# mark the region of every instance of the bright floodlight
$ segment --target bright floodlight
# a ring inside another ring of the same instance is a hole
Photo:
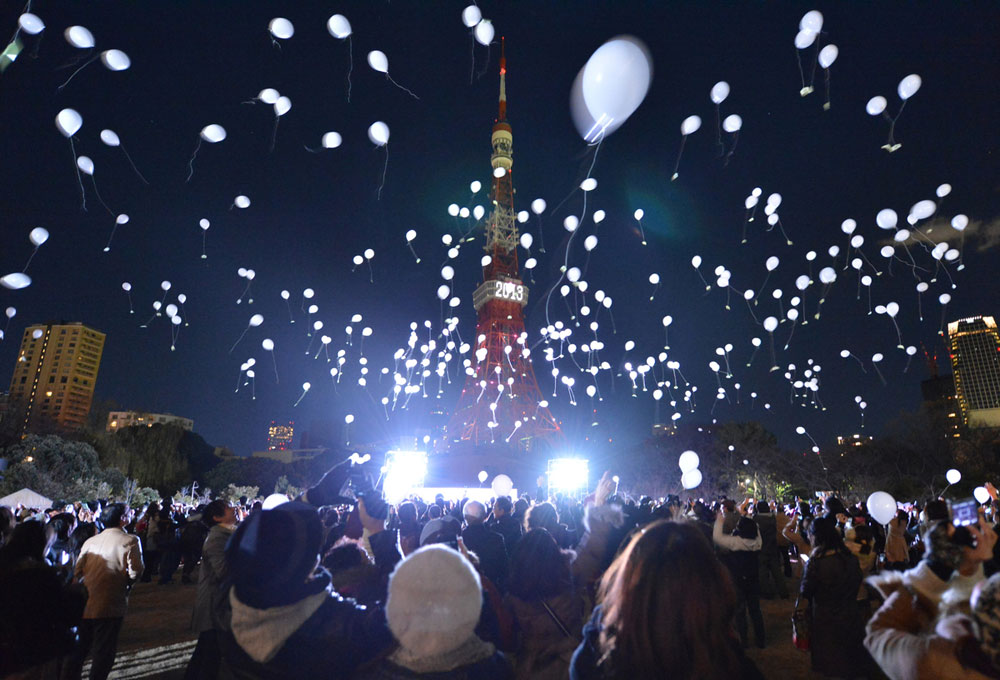
[[[589,474],[588,460],[576,458],[560,458],[558,459],[550,459],[548,463],[547,474],[550,490],[568,492],[579,492],[588,490]]]
[[[427,453],[422,451],[389,451],[386,455],[383,489],[386,500],[392,503],[397,503],[405,499],[412,489],[423,486],[427,471]]]

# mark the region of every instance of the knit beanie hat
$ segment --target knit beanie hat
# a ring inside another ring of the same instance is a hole
[[[978,597],[974,599],[973,616],[979,628],[980,647],[990,660],[994,671],[1000,671],[1000,574],[995,574],[981,586]]]
[[[414,658],[424,658],[448,653],[466,643],[474,633],[482,609],[482,595],[480,577],[472,565],[462,554],[444,545],[436,544],[418,549],[399,563],[390,577],[386,612],[389,628],[407,656]]]

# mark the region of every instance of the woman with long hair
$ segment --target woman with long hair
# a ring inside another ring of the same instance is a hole
[[[851,678],[866,676],[872,661],[863,647],[864,625],[857,603],[857,597],[862,580],[862,572],[858,560],[845,545],[833,517],[818,517],[812,523],[810,531],[813,548],[801,583],[801,597],[809,600],[812,619],[810,645],[812,669],[828,677]]]
[[[692,523],[659,520],[636,532],[605,574],[599,589],[599,605],[584,630],[584,640],[574,655],[570,671],[570,680],[650,680],[668,677],[679,680],[749,680],[763,677],[752,662],[744,656],[732,624],[736,608],[736,595],[727,570],[716,557],[712,546],[703,533]]]

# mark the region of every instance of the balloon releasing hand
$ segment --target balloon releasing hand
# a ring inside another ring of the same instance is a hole
[[[986,482],[984,485],[992,500],[997,502],[998,496],[997,489],[991,482]]]

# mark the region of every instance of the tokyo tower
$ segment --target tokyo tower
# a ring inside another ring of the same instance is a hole
[[[562,433],[540,391],[532,366],[522,312],[528,300],[529,289],[520,278],[517,251],[519,237],[513,200],[512,163],[512,128],[507,121],[505,84],[506,62],[502,47],[500,64],[499,115],[492,129],[493,209],[487,220],[483,282],[475,291],[473,301],[478,316],[472,363],[466,370],[467,376],[460,399],[449,424],[449,440],[475,446],[490,444],[506,444],[516,448],[534,450],[543,442],[551,445],[562,439]]]

